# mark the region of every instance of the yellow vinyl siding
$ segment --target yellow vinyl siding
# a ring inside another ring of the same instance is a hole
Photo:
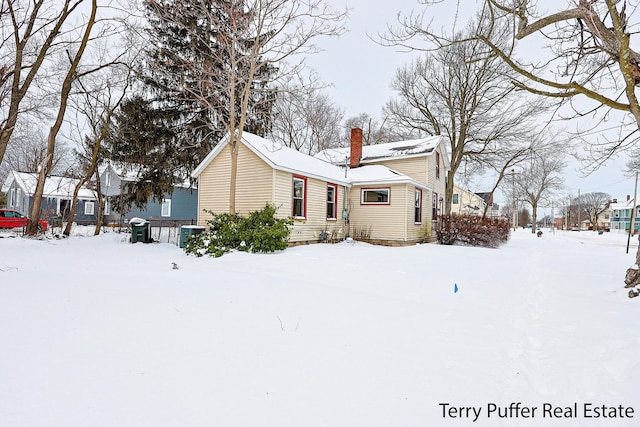
[[[273,203],[273,176],[271,168],[260,158],[241,144],[238,153],[238,168],[236,188],[236,211],[245,216],[251,211],[262,209],[267,202]],[[231,164],[230,148],[228,145],[218,154],[200,175],[198,198],[199,204],[198,225],[206,225],[206,220],[212,216],[202,210],[210,210],[216,213],[228,212],[229,206],[230,176]]]
[[[428,175],[427,177],[428,169],[428,161],[429,157],[436,157],[434,156],[429,156],[427,157],[424,156],[418,157],[403,159],[387,160],[380,162],[380,164],[406,175],[418,182],[428,185]]]
[[[336,201],[338,220],[326,220],[326,211],[327,182],[312,178],[306,177],[306,217],[302,219],[294,219],[294,224],[291,233],[290,242],[318,241],[321,232],[338,231],[339,236],[343,237],[343,224],[341,218],[342,207],[343,187],[338,185]],[[292,198],[293,174],[281,171],[276,171],[275,198],[276,206],[278,206],[278,216],[285,217],[292,215]],[[295,175],[302,177],[304,175]]]
[[[357,238],[359,230],[370,229],[371,234],[370,239],[391,240],[406,240],[407,222],[401,220],[407,217],[407,184],[387,186],[376,185],[368,186],[354,186],[349,191],[350,225],[351,235]],[[390,205],[361,205],[361,189],[390,188]],[[413,219],[411,223],[413,226]]]

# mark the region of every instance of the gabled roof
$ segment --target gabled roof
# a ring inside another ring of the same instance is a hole
[[[443,144],[444,150],[444,137],[439,135],[430,137],[419,139],[371,145],[363,145],[361,163],[363,164],[388,160],[428,156],[434,153],[439,144]],[[350,147],[342,147],[324,150],[316,154],[315,157],[336,164],[340,164],[344,163],[345,159],[350,156]],[[443,160],[448,168],[448,156],[445,155]]]
[[[102,176],[107,170],[111,170],[115,174],[116,174],[121,181],[130,182],[137,182],[146,170],[146,166],[138,164],[130,163],[117,162],[110,160],[106,160],[98,166],[99,175]],[[188,178],[174,184],[174,187],[187,188],[191,186],[190,180]],[[175,176],[174,182],[183,178],[181,177]]]
[[[620,202],[612,203],[609,205],[612,210],[617,210],[632,209],[634,204],[634,200],[635,199],[631,198],[628,200],[624,200],[626,201]],[[640,206],[640,203],[637,203],[635,207]]]
[[[76,186],[79,181],[78,179],[55,176],[50,176],[46,178],[43,193],[43,197],[63,197],[70,198],[72,197]],[[12,182],[15,182],[25,194],[32,196],[35,192],[38,177],[38,173],[28,173],[12,171],[6,179],[2,187],[2,192],[7,192]],[[96,199],[96,192],[84,186],[79,189],[78,199]]]
[[[405,175],[381,165],[365,166],[348,170],[346,178],[344,168],[335,165],[322,159],[307,155],[289,147],[283,146],[251,133],[245,131],[242,135],[242,143],[270,166],[274,169],[318,179],[329,182],[346,186],[385,183],[411,183],[419,187],[429,189],[425,185],[418,182]],[[194,171],[192,176],[197,178],[213,160],[229,143],[229,133],[223,139],[206,157]]]

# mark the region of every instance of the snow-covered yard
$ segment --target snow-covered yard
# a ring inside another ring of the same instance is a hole
[[[188,257],[173,244],[130,244],[122,234],[40,241],[0,237],[0,426],[293,426],[640,426],[640,299],[630,300],[622,282],[626,268],[634,262],[637,240],[633,239],[630,254],[625,253],[626,235],[585,232],[546,232],[541,239],[520,229],[500,250],[430,244],[397,248],[345,243],[304,246],[269,255],[232,253],[217,259]],[[585,418],[596,413],[604,405],[606,418]]]

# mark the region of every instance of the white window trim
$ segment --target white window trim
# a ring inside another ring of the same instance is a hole
[[[414,200],[414,224],[422,224],[423,211],[422,204],[423,206],[422,199],[422,191],[416,187],[415,191]],[[415,213],[419,213],[419,221],[415,221]],[[418,212],[415,211],[418,210]]]
[[[305,178],[294,176],[292,180],[292,217],[299,219],[306,219],[306,187],[307,183]],[[302,182],[302,197],[295,197],[295,189],[296,181]],[[297,199],[301,200],[301,208],[302,212],[298,215],[296,214],[295,209],[295,200]]]
[[[84,214],[87,215],[95,215],[95,205],[93,201],[85,201],[84,206]]]
[[[166,198],[162,200],[161,209],[161,216],[164,217],[170,217],[171,215],[171,199],[166,199]]]
[[[361,201],[360,201],[362,205],[390,205],[390,188],[364,188],[362,189],[361,190]],[[369,202],[365,201],[365,193],[367,193],[368,192],[385,192],[387,193],[386,202]]]
[[[328,209],[329,199],[329,188],[333,189],[333,209],[331,213],[332,216],[327,215],[327,220],[337,220],[337,212],[338,208],[337,203],[338,193],[338,189],[337,185],[333,184],[328,184],[327,187],[327,207]]]
[[[111,208],[110,204],[110,200],[106,200],[104,203],[104,215],[110,215],[110,210]]]
[[[12,188],[9,193],[9,200],[8,207],[12,208],[16,206],[15,202],[16,192],[15,188]]]

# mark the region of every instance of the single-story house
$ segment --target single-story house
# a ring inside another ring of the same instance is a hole
[[[55,216],[61,216],[63,220],[67,218],[71,207],[75,188],[79,180],[71,178],[55,176],[48,176],[45,182],[41,207],[41,218],[49,220]],[[6,177],[1,191],[7,194],[7,208],[15,210],[26,216],[29,216],[37,183],[38,174],[13,171]],[[97,197],[96,192],[86,186],[82,186],[78,194],[78,201],[74,221],[80,224],[94,224],[97,219]]]
[[[126,221],[134,217],[150,220],[171,220],[188,223],[195,222],[197,215],[197,189],[190,186],[188,181],[179,183],[174,186],[172,193],[166,193],[161,201],[152,199],[148,200],[147,205],[143,211],[134,206],[131,210],[121,213],[112,208],[111,198],[119,195],[126,191],[126,184],[137,181],[139,177],[140,166],[119,164],[111,161],[106,161],[99,167],[100,189],[105,201],[105,221],[109,222]]]
[[[424,200],[431,200],[432,188],[411,176],[381,164],[341,166],[302,153],[248,132],[243,132],[238,148],[235,212],[246,216],[251,211],[260,210],[268,203],[276,206],[278,217],[293,217],[290,241],[294,243],[317,242],[329,236],[337,238],[352,237],[387,244],[406,244],[423,240],[433,214],[425,207]],[[229,211],[231,159],[230,139],[228,134],[207,156],[195,170],[193,175],[198,181],[198,225],[204,225],[211,216],[207,211],[222,213]],[[361,132],[359,140],[352,132],[352,145],[362,147]]]

